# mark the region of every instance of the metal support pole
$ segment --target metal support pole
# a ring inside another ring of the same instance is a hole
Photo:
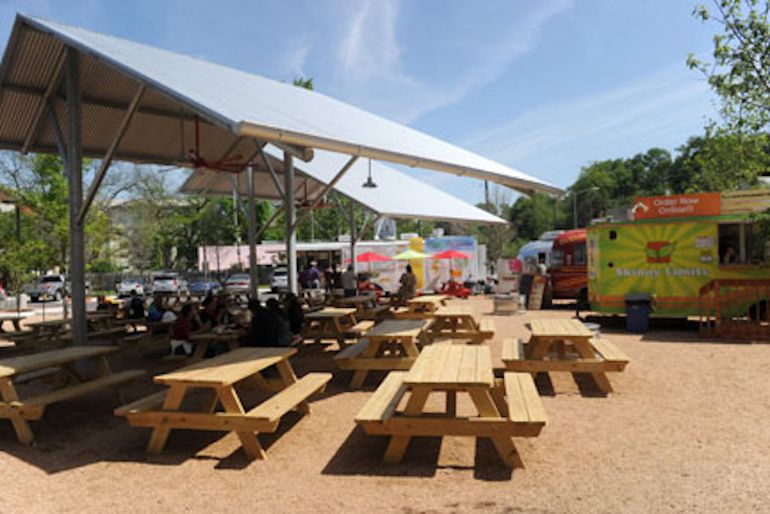
[[[284,200],[286,236],[287,275],[289,291],[295,294],[298,292],[297,269],[296,236],[296,231],[294,228],[296,217],[294,198],[295,193],[294,184],[295,173],[293,163],[293,156],[289,153],[284,151]]]
[[[85,345],[87,340],[85,293],[84,231],[82,225],[77,223],[77,218],[83,202],[81,122],[81,96],[79,70],[79,53],[75,50],[68,47],[65,73],[66,87],[66,119],[67,133],[66,168],[68,183],[70,248],[70,263],[69,267],[71,284],[73,345]]]
[[[349,213],[350,235],[350,246],[351,264],[352,264],[354,273],[357,272],[356,266],[356,262],[355,247],[357,236],[356,230],[355,211],[355,203],[350,199]]]
[[[249,256],[250,298],[254,299],[258,299],[258,280],[257,257],[255,216],[256,218],[254,192],[254,171],[252,166],[248,166],[246,170],[247,176],[247,183],[248,197],[247,201],[248,209],[248,234]]]
[[[576,229],[578,228],[577,211],[577,194],[573,193],[573,228]]]
[[[310,213],[320,204],[323,199],[342,178],[355,163],[359,157],[353,155],[337,173],[330,182],[323,187],[306,211],[298,216],[293,228],[296,229],[300,224],[306,220]]]

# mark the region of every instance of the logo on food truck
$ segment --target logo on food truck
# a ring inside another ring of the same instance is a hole
[[[646,259],[648,263],[670,263],[672,255],[677,244],[666,241],[649,241],[646,246]]]

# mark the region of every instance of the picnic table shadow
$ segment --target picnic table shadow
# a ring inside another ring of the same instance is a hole
[[[435,477],[438,469],[466,469],[470,467],[450,466],[439,466],[439,456],[441,445],[441,437],[413,437],[401,462],[393,464],[383,463],[382,459],[389,440],[388,436],[370,436],[360,427],[356,425],[323,469],[322,475],[349,476],[412,477],[421,478]],[[477,438],[475,460],[473,468],[474,477],[481,480],[498,481],[510,480],[514,473],[512,469],[505,467],[501,461],[491,441],[484,438]]]
[[[232,453],[223,456],[207,454],[206,449],[227,435],[223,432],[174,429],[171,434],[162,452],[157,454],[146,454],[146,448],[151,432],[150,428],[131,427],[124,418],[115,417],[112,413],[115,404],[114,395],[107,393],[93,395],[78,401],[77,409],[71,404],[54,404],[47,408],[46,413],[40,421],[31,422],[36,442],[32,445],[20,444],[10,423],[0,423],[0,451],[12,456],[49,474],[54,474],[102,462],[127,462],[166,466],[175,466],[190,460],[210,460],[216,462],[214,469],[243,469],[258,461],[252,461],[244,454],[239,441],[235,443]],[[305,417],[297,412],[290,412],[283,417],[276,432],[258,434],[259,441],[268,454],[271,447],[287,432]],[[323,398],[322,394],[314,397],[311,401]]]

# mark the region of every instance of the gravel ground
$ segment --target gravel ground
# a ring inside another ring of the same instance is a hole
[[[366,436],[352,420],[383,375],[373,375],[363,391],[347,391],[348,373],[337,373],[326,393],[313,401],[311,416],[288,415],[278,434],[260,436],[270,458],[250,463],[241,452],[236,436],[176,430],[162,454],[149,457],[143,452],[150,432],[128,426],[125,420],[113,417],[114,395],[104,394],[50,407],[41,421],[33,424],[38,444],[28,448],[17,443],[9,422],[0,419],[0,512],[309,512],[345,511],[410,512],[717,512],[770,512],[770,345],[725,344],[700,340],[692,329],[673,325],[642,337],[613,331],[612,324],[604,319],[605,335],[628,354],[632,361],[623,373],[609,374],[615,393],[603,398],[589,378],[562,373],[538,377],[538,387],[550,420],[538,438],[515,439],[525,467],[511,471],[502,466],[490,442],[461,438],[414,438],[401,465],[381,465],[386,439]],[[570,317],[570,310],[554,310],[494,318],[498,334],[490,344],[497,367],[502,337],[527,337],[526,321],[539,317]],[[292,361],[298,373],[333,370],[334,345],[308,345]],[[152,374],[172,368],[174,364],[128,351],[113,359],[115,369],[144,368]],[[130,400],[155,389],[149,378],[125,390]],[[491,301],[476,298],[463,302],[489,317]],[[11,351],[0,347],[0,357]]]

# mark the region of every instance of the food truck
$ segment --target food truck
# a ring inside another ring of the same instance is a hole
[[[753,286],[770,279],[770,189],[739,192],[690,194],[636,198],[627,220],[605,220],[594,223],[587,230],[589,302],[593,310],[609,313],[624,313],[629,294],[637,298],[649,295],[652,305],[652,315],[681,317],[701,314],[705,295],[711,295],[723,310],[732,302],[752,306],[761,302],[766,310],[768,288],[761,290]],[[729,293],[728,288],[741,286],[740,292]]]
[[[567,231],[557,236],[553,243],[548,271],[552,293],[554,299],[575,299],[585,303],[588,298],[588,289],[586,243],[586,229],[577,229]]]

